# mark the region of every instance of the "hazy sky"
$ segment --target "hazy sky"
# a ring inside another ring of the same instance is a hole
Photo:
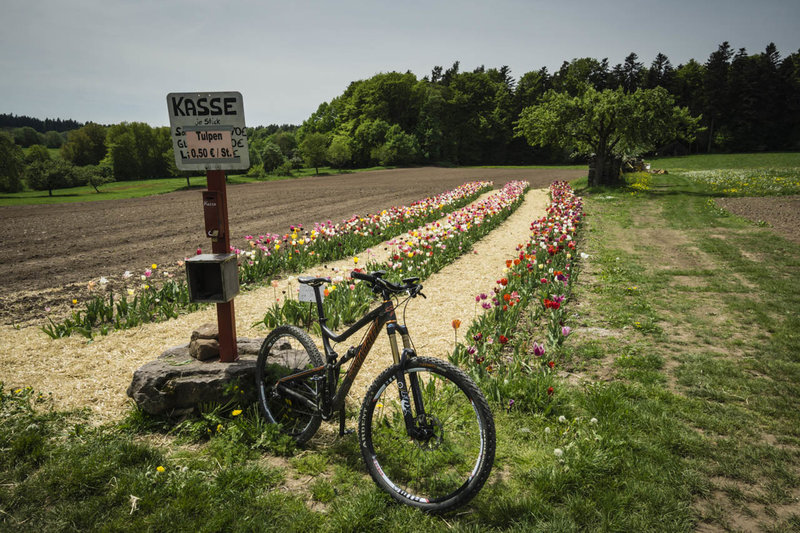
[[[243,95],[247,125],[300,124],[323,102],[341,94],[351,81],[367,78],[379,72],[410,70],[421,79],[437,64],[446,68],[460,60],[461,71],[509,65],[515,78],[545,66],[552,72],[565,60],[580,57],[608,58],[612,67],[633,50],[647,66],[659,51],[667,55],[675,67],[693,57],[703,63],[722,41],[756,54],[772,40],[783,56],[800,50],[800,0],[546,0],[421,1],[413,0],[246,1],[204,0],[0,0],[0,112],[105,123],[141,121],[156,125],[168,125],[167,92],[238,91]]]

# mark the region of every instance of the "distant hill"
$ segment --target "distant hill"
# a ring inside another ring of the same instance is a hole
[[[4,129],[24,127],[28,126],[41,133],[45,133],[48,131],[56,131],[61,133],[72,130],[78,129],[85,124],[71,119],[63,120],[59,118],[53,119],[47,118],[43,120],[23,115],[5,114],[0,114],[0,129]]]

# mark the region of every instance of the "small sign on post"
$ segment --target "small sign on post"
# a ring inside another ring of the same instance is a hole
[[[208,190],[203,192],[203,203],[206,237],[212,238],[212,251],[216,254],[229,254],[230,244],[225,178],[224,170],[247,170],[250,165],[242,95],[238,92],[171,93],[166,96],[177,169],[186,171],[206,170]],[[221,362],[232,362],[238,359],[236,339],[234,300],[217,303],[220,355]],[[227,299],[225,295],[218,297],[223,300]],[[233,276],[219,278],[225,280]]]
[[[247,170],[250,165],[242,95],[238,92],[217,92],[213,93],[169,93],[167,99],[176,165],[179,170]]]

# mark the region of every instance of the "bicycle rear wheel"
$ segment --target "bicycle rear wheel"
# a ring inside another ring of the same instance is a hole
[[[415,424],[421,431],[413,438],[407,431],[396,381],[398,366],[394,365],[386,370],[372,383],[362,406],[359,422],[359,433],[362,456],[374,481],[398,501],[434,513],[446,512],[469,502],[484,485],[493,464],[495,449],[495,431],[493,418],[484,396],[468,376],[449,363],[434,358],[416,357],[407,362],[405,373]],[[420,399],[425,412],[420,412]],[[415,395],[413,389],[416,385],[419,392]]]
[[[303,444],[315,434],[320,425],[321,417],[316,407],[317,401],[317,388],[312,374],[285,382],[285,386],[291,393],[281,391],[275,386],[278,380],[287,376],[322,366],[322,358],[312,339],[302,330],[294,326],[282,325],[273,330],[263,342],[258,356],[255,373],[260,409],[264,417],[271,423],[279,424],[281,431],[293,437],[299,444]]]

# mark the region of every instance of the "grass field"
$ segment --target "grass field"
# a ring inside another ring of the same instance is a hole
[[[640,183],[637,188],[585,191],[587,218],[579,249],[586,254],[566,317],[574,332],[565,343],[568,354],[550,413],[529,413],[496,407],[498,450],[493,477],[466,510],[444,518],[431,517],[391,503],[366,476],[355,437],[316,439],[308,449],[297,450],[262,424],[252,407],[235,416],[234,406],[207,408],[203,414],[180,422],[151,418],[133,410],[123,423],[93,428],[85,414],[48,411],[46,391],[4,390],[0,396],[0,524],[18,531],[178,529],[182,530],[367,531],[386,530],[409,531],[694,531],[800,531],[800,259],[800,247],[759,226],[715,208],[708,201],[719,194],[676,169],[750,168],[759,159],[736,155],[734,162],[694,156],[668,160],[675,172]],[[788,154],[761,163],[768,167],[798,165]]]
[[[734,169],[796,168],[800,167],[800,152],[781,152],[775,153],[718,154],[708,154],[648,159],[654,169],[665,169],[671,171],[711,170]]]
[[[11,205],[47,204],[107,200],[116,200],[149,196],[188,189],[186,177],[114,182],[101,186],[99,193],[90,186],[85,186],[54,190],[53,196],[49,196],[48,191],[25,191],[17,193],[0,193],[0,206]],[[252,183],[261,181],[284,180],[315,175],[315,168],[304,168],[293,171],[293,176],[270,176],[262,179],[258,179],[239,174],[231,174],[227,176],[228,184],[233,185],[244,183]],[[319,175],[333,175],[354,172],[376,170],[390,167],[377,167],[348,171],[343,171],[327,167],[320,167]],[[206,188],[206,176],[195,176],[190,178],[191,188]]]

